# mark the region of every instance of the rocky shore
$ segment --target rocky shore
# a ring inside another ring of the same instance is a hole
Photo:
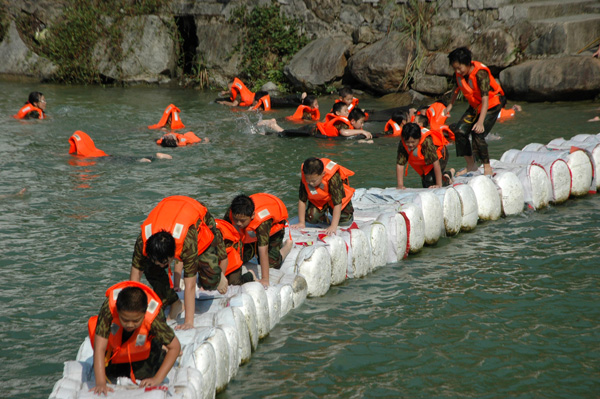
[[[542,1],[478,0],[396,1],[370,0],[254,0],[173,0],[164,2],[158,13],[121,17],[117,36],[94,42],[91,63],[103,81],[121,83],[180,84],[186,70],[198,71],[199,64],[209,85],[220,88],[240,73],[242,29],[231,22],[232,15],[240,6],[259,7],[278,3],[281,14],[297,21],[299,31],[309,39],[308,43],[289,60],[284,69],[285,78],[297,89],[322,92],[347,84],[380,95],[399,92],[419,93],[434,97],[442,95],[452,87],[452,72],[447,61],[447,53],[455,47],[468,46],[476,59],[488,66],[498,76],[509,99],[532,101],[580,100],[597,98],[600,93],[600,60],[591,56],[600,42],[600,3],[596,0],[546,0]],[[4,0],[0,18],[0,78],[9,76],[28,77],[44,81],[53,80],[59,66],[36,50],[45,39],[47,31],[64,18],[64,12],[73,0],[50,1]],[[122,49],[118,57],[109,49],[111,45]],[[104,25],[110,27],[114,20],[107,16]]]

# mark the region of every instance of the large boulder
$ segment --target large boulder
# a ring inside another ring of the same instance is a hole
[[[338,36],[334,37],[324,37],[313,41],[298,52],[284,69],[284,73],[294,86],[306,90],[311,90],[340,78],[344,75],[345,70],[347,63],[346,55],[349,51],[352,45],[350,38],[343,36]]]
[[[411,84],[412,89],[421,93],[425,93],[433,95],[439,95],[445,93],[449,87],[447,78],[442,76],[424,74],[420,73],[416,73]]]
[[[521,100],[534,101],[581,100],[595,98],[600,92],[600,60],[590,57],[568,57],[564,58],[529,61],[519,65],[507,68],[500,73],[500,80],[507,97]]]
[[[109,43],[108,40],[102,40],[95,45],[93,52],[93,57],[96,63],[99,73],[110,79],[127,82],[166,83],[174,74],[177,61],[176,45],[168,26],[160,17],[153,15],[144,15],[146,16],[130,17],[124,18],[121,28],[122,39],[115,50],[122,53],[115,58],[113,43]],[[107,19],[107,23],[114,23]]]
[[[489,29],[481,34],[473,44],[471,48],[474,58],[489,67],[496,68],[504,68],[510,65],[516,58],[515,43],[513,37],[501,29]]]
[[[221,86],[226,86],[229,81],[231,76],[236,76],[240,71],[241,54],[235,49],[240,37],[240,33],[239,28],[223,22],[218,22],[208,21],[200,18],[196,18],[196,34],[198,39],[198,45],[196,52],[203,66],[210,70],[212,83]]]
[[[14,21],[11,21],[0,45],[0,74],[16,75],[34,77],[43,80],[50,79],[56,70],[56,66],[49,60],[38,55],[28,48],[21,38],[17,29]]]
[[[352,75],[359,81],[377,92],[385,93],[389,93],[397,90],[404,78],[407,65],[414,59],[415,47],[414,42],[406,38],[396,31],[389,34],[389,35],[359,51],[351,57],[349,64],[349,68]]]

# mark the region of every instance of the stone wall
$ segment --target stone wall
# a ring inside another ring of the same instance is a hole
[[[302,90],[316,90],[349,84],[380,94],[409,89],[437,97],[452,86],[452,72],[447,63],[447,53],[458,46],[467,46],[473,51],[474,58],[489,66],[494,74],[513,77],[502,82],[510,95],[519,96],[523,91],[524,77],[514,77],[519,73],[555,73],[550,80],[569,75],[567,70],[581,57],[590,58],[592,51],[577,52],[600,36],[600,8],[596,0],[539,1],[535,2],[503,0],[441,0],[427,1],[405,0],[278,0],[282,13],[298,20],[302,32],[312,41],[293,57],[285,69],[286,76],[293,85]],[[216,86],[223,86],[239,73],[241,56],[236,51],[242,33],[240,28],[227,22],[233,11],[243,5],[250,7],[270,5],[272,0],[172,0],[163,15],[132,18],[131,23],[144,27],[141,42],[135,29],[123,28],[123,42],[135,55],[135,61],[124,66],[110,65],[110,59],[102,58],[102,43],[97,44],[95,51],[104,74],[116,81],[131,82],[167,82],[183,73],[176,66],[181,53],[174,50],[176,43],[166,32],[160,21],[186,18],[192,28],[180,33],[191,37],[197,45],[194,56],[207,71],[210,83]],[[12,25],[0,44],[0,57],[13,60],[0,70],[0,74],[6,73],[52,78],[52,64],[29,50],[27,37],[36,37],[59,19],[66,0],[60,2],[19,0],[5,0],[9,22],[24,14],[36,17],[39,22],[35,32],[17,32],[25,40],[15,39],[16,26]],[[567,90],[569,98],[591,98],[600,94],[600,81],[574,82],[570,76],[567,84],[577,88]],[[415,7],[425,11],[421,24],[401,29],[407,18],[416,14]],[[585,63],[586,76],[596,76],[600,68],[600,61],[592,60]],[[516,68],[525,61],[530,65],[552,64],[553,68]],[[419,26],[423,29],[419,38],[407,34]],[[557,86],[552,98],[560,98],[562,84]],[[519,87],[511,87],[512,82],[518,82]]]

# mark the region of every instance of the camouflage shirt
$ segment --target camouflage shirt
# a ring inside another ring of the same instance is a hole
[[[437,148],[433,142],[432,137],[428,137],[423,141],[421,151],[425,160],[426,165],[431,165],[437,160],[439,160],[437,152]],[[408,154],[401,140],[398,145],[397,156],[397,164],[403,166],[407,164],[408,158]]]
[[[159,313],[152,323],[149,334],[162,345],[169,345],[175,337],[175,333],[171,327],[167,325],[162,308]],[[96,335],[108,339],[110,334],[111,326],[113,323],[113,317],[108,302],[108,297],[102,305],[99,312],[97,324],[95,331]]]

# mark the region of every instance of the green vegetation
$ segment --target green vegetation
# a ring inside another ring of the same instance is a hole
[[[101,83],[100,75],[95,67],[93,56],[94,46],[100,41],[105,39],[109,46],[109,51],[113,61],[118,61],[123,58],[123,51],[120,47],[121,39],[121,28],[125,17],[154,13],[158,13],[167,0],[138,0],[133,2],[128,0],[70,0],[70,4],[65,9],[63,20],[51,27],[42,40],[31,43],[34,49],[54,62],[59,67],[55,79],[60,82],[89,84],[94,83]],[[32,22],[25,17],[17,21],[22,32],[35,31],[30,28]]]
[[[283,91],[287,91],[288,84],[283,72],[283,68],[292,56],[308,43],[308,38],[301,34],[298,28],[299,21],[281,15],[279,5],[275,3],[265,7],[255,7],[249,13],[245,6],[237,9],[233,14],[229,21],[240,29],[241,35],[241,41],[237,49],[242,55],[242,63],[241,76],[255,90],[268,81],[276,83]]]

